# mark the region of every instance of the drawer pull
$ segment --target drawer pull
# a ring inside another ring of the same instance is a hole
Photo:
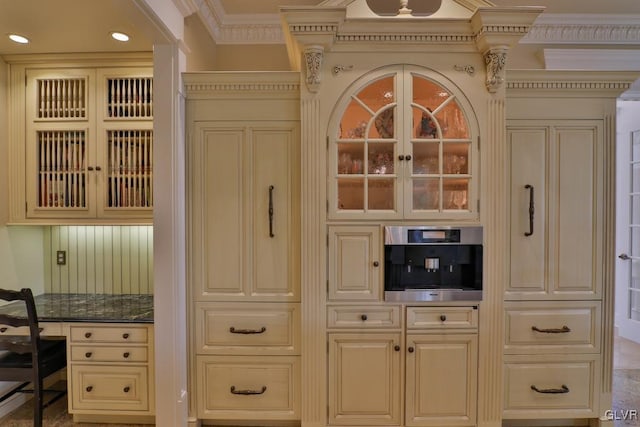
[[[230,327],[230,330],[229,328],[230,333],[239,334],[261,334],[265,332],[266,331],[266,327],[262,327],[258,330],[252,329],[237,329],[234,327]]]
[[[84,334],[85,338],[89,339],[87,338],[89,338],[93,335],[92,334],[91,332],[87,332]]]
[[[535,385],[531,385],[531,389],[538,393],[545,394],[562,394],[569,393],[569,389],[566,385],[562,385],[560,389],[538,389]]]
[[[561,328],[540,329],[535,326],[532,326],[532,330],[537,332],[544,333],[567,333],[571,332],[571,329],[565,325]]]
[[[85,355],[86,358],[90,358],[92,356],[92,352],[86,352]]]
[[[123,358],[129,358],[130,354],[129,352],[125,352],[123,355]]]
[[[123,391],[125,392],[123,393],[128,393],[130,391],[130,387],[129,386],[125,386],[127,387],[124,387]]]
[[[362,321],[366,321],[368,318],[369,317],[365,314],[362,314],[360,317]]]
[[[261,390],[236,390],[235,386],[231,386],[230,391],[232,394],[241,395],[258,395],[262,394],[267,390],[267,386],[262,386]]]
[[[130,335],[129,333],[125,333],[122,335],[123,339],[128,339]]]
[[[0,332],[3,333],[7,331],[9,329],[6,327],[2,327],[1,329],[0,327]]]
[[[446,315],[440,315],[440,317],[439,317],[442,322],[445,322],[447,319]]]
[[[86,389],[87,392],[91,392],[93,389],[93,387],[91,386],[87,386]]]

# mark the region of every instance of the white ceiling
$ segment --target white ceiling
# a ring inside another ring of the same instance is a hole
[[[150,51],[154,40],[161,36],[140,5],[146,2],[139,0],[0,0],[0,55],[30,53],[146,51]],[[172,0],[180,9],[190,13],[197,11],[216,43],[256,43],[255,39],[242,37],[250,29],[270,28],[274,38],[261,41],[272,43],[283,43],[279,35],[280,22],[278,14],[279,6],[308,6],[320,4],[323,0]],[[552,18],[558,14],[575,14],[573,21],[564,15],[560,21],[602,26],[606,26],[611,20],[626,31],[623,40],[587,40],[582,43],[601,44],[640,45],[640,0],[490,0],[498,6],[544,6],[546,10],[542,17]],[[15,44],[7,39],[6,34],[14,32],[28,36],[33,42],[26,46]],[[129,43],[123,44],[110,39],[109,33],[115,30],[125,31],[133,37]],[[429,0],[409,0],[415,2]]]

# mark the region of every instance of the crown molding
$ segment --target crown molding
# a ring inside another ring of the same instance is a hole
[[[542,13],[530,28],[528,33],[519,42],[523,44],[580,44],[603,45],[640,45],[640,15],[625,15],[611,14],[605,15],[583,14],[554,14]],[[197,12],[217,44],[285,44],[285,39],[279,14],[226,14],[220,0],[173,0],[183,14]],[[460,4],[470,7],[483,6],[489,8],[491,3],[485,0],[455,0]],[[354,0],[326,0],[321,6],[337,6],[344,7]]]
[[[573,70],[626,71],[640,71],[640,51],[628,49],[543,49],[545,68],[549,70]]]
[[[538,18],[527,35],[521,39],[520,44],[567,44],[640,45],[640,15],[621,15],[613,14],[605,15],[583,14],[549,14],[543,13]]]

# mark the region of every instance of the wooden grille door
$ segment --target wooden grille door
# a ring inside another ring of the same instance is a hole
[[[95,207],[91,200],[91,186],[95,186],[97,180],[94,150],[90,140],[94,135],[91,130],[94,113],[90,107],[93,97],[89,88],[91,70],[33,70],[27,73],[26,117],[27,121],[26,136],[26,143],[27,172],[25,181],[27,200],[27,216],[34,218],[82,218],[95,216]]]

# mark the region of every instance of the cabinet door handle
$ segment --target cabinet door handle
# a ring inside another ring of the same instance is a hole
[[[86,352],[85,355],[86,358],[90,358],[92,356],[92,352]]]
[[[86,389],[87,392],[91,392],[93,389],[93,387],[91,386],[87,386]]]
[[[241,395],[258,395],[262,394],[267,390],[267,386],[262,386],[261,390],[236,390],[235,386],[231,386],[230,391],[232,394]]]
[[[123,391],[125,392],[123,393],[128,393],[130,391],[130,387],[129,386],[125,386],[127,387],[124,387]]]
[[[101,166],[96,166],[95,169],[97,171],[101,171]]]
[[[399,155],[398,158],[401,162],[402,161],[405,159],[405,156],[403,155]]]
[[[562,394],[569,393],[569,388],[565,385],[561,385],[561,389],[553,389],[555,388],[548,389],[538,389],[535,385],[531,385],[531,389],[538,393],[545,394]]]
[[[262,326],[259,330],[249,329],[237,329],[234,327],[230,327],[229,331],[231,332],[229,333],[240,334],[261,334],[265,332],[266,331],[266,327]]]
[[[378,267],[379,266],[379,262],[378,261],[374,261],[373,264],[374,267]]]
[[[414,348],[410,346],[409,348],[408,346],[408,351],[409,353],[413,353],[414,352]]]
[[[624,253],[621,253],[618,257],[619,259],[624,260],[630,260],[631,258],[628,254]]]
[[[529,217],[529,231],[524,233],[526,237],[533,235],[534,231],[534,215],[535,211],[534,202],[534,188],[531,184],[526,184],[524,188],[529,190],[529,207],[528,211]]]
[[[89,339],[87,338],[89,338],[93,335],[92,334],[91,332],[87,332],[84,334],[85,338]]]
[[[395,351],[400,351],[400,347],[399,345],[395,345],[394,348]]]
[[[412,157],[409,153],[409,155],[406,155],[405,158],[408,162],[409,161],[413,158]]]
[[[269,189],[269,205],[268,209],[269,219],[269,234],[272,239],[275,236],[273,232],[273,219],[274,215],[273,200],[273,196],[274,186],[270,184]]]
[[[567,333],[571,332],[571,329],[567,326],[565,325],[561,328],[555,328],[541,329],[535,326],[532,326],[532,330],[536,332],[545,333]]]
[[[93,171],[94,169],[94,167],[92,166],[88,166],[87,169],[89,171]]]

